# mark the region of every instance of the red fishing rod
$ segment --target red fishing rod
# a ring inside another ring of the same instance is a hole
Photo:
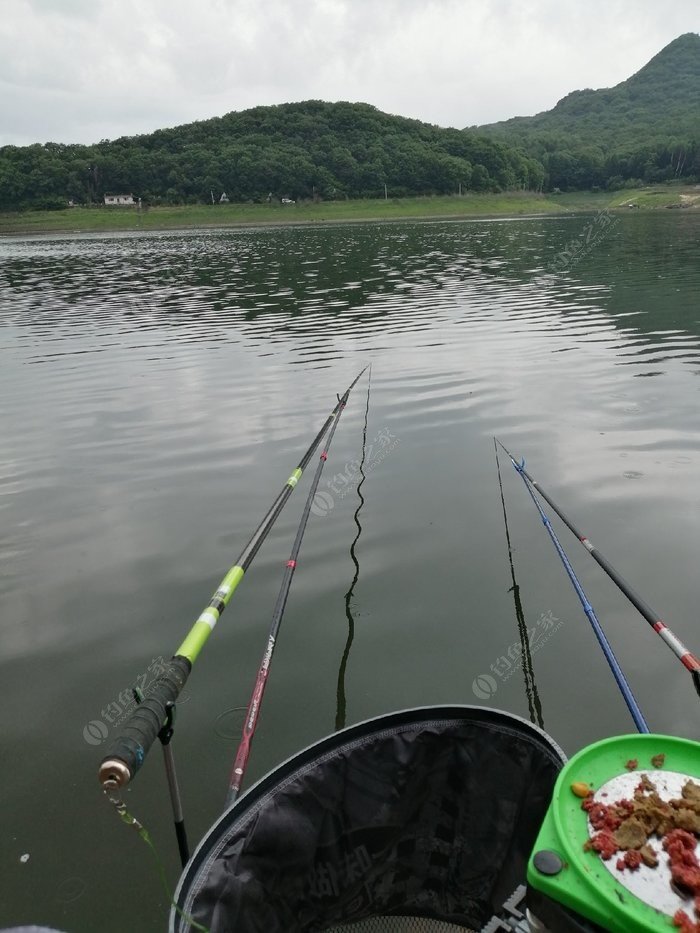
[[[530,475],[525,468],[524,459],[519,463],[499,440],[499,444],[511,460],[514,467],[550,506],[562,521],[583,545],[592,557],[657,633],[691,674],[696,691],[700,694],[700,661],[671,630],[655,611],[641,598],[602,554],[578,528]]]
[[[274,610],[266,648],[258,671],[254,688],[247,709],[241,740],[238,747],[231,775],[226,802],[227,807],[234,803],[240,792],[247,766],[274,650],[287,601],[309,515],[332,440],[341,415],[349,395],[349,389],[339,401],[333,421],[328,432],[325,447],[320,456],[286,567]]]

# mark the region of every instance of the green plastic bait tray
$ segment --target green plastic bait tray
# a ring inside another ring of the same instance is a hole
[[[610,738],[586,747],[575,755],[560,772],[549,808],[528,865],[527,878],[531,887],[614,933],[635,933],[645,931],[673,930],[673,914],[683,908],[691,919],[696,919],[693,898],[684,896],[670,884],[671,876],[667,857],[656,836],[650,840],[660,862],[655,869],[642,864],[636,871],[615,869],[618,855],[604,862],[598,853],[584,851],[584,844],[594,831],[589,826],[587,813],[581,808],[582,800],[572,792],[571,785],[577,782],[588,783],[596,799],[609,805],[625,797],[631,798],[644,773],[655,785],[663,800],[680,796],[681,789],[689,778],[700,783],[700,743],[662,735],[636,734]],[[666,756],[663,765],[655,769],[650,759],[660,754]],[[638,761],[637,769],[629,772],[624,765],[633,758]],[[695,851],[700,859],[700,844]]]

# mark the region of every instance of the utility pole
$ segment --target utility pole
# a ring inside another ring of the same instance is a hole
[[[385,202],[387,199],[388,201],[388,195],[387,186],[385,182],[384,187]]]

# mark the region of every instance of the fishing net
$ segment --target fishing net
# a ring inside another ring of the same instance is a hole
[[[336,733],[295,756],[261,780],[220,817],[201,842],[181,878],[170,920],[170,933],[190,933],[190,917],[215,933],[312,933],[340,928],[365,933],[446,933],[453,930],[481,930],[524,880],[526,863],[549,802],[556,777],[566,758],[547,734],[520,718],[488,709],[462,706],[421,708],[383,716]]]
[[[373,917],[366,920],[331,928],[327,933],[465,933],[465,928],[461,925],[454,924],[443,921],[417,917]]]

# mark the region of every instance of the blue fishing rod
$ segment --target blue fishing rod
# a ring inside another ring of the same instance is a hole
[[[567,556],[534,490],[533,486],[525,470],[524,459],[520,464],[516,461],[500,441],[498,441],[522,479],[536,507],[561,560],[591,625],[638,731],[642,733],[649,733],[650,731],[645,719],[593,608],[585,593]]]

